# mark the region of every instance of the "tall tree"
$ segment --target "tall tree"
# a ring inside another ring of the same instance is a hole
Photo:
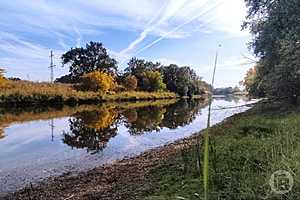
[[[133,58],[129,61],[128,66],[125,70],[125,75],[133,75],[137,78],[138,82],[138,86],[139,88],[143,88],[143,82],[144,72],[149,71],[154,71],[158,70],[158,69],[161,64],[157,62],[158,63],[154,63],[150,61],[146,61],[142,59]]]
[[[164,82],[166,83],[167,89],[173,92],[175,92],[182,96],[189,95],[197,94],[201,94],[206,90],[208,90],[207,86],[209,86],[203,81],[202,81],[200,77],[198,77],[194,70],[189,67],[185,66],[186,67],[178,67],[178,66],[174,64],[170,64],[169,66],[164,66],[160,68],[160,70],[164,77]]]
[[[248,15],[244,24],[244,28],[249,28],[253,36],[253,40],[251,44],[255,54],[260,58],[259,65],[257,69],[258,77],[268,96],[277,97],[286,97],[289,99],[294,101],[300,94],[300,0],[245,0],[248,8]]]
[[[106,49],[103,47],[102,43],[95,42],[91,42],[87,44],[85,48],[73,48],[64,54],[62,56],[62,60],[63,64],[69,64],[70,66],[69,73],[70,71],[72,78],[77,78],[81,76],[86,73],[92,72],[96,70],[99,71],[103,71],[109,73],[116,73],[117,71],[117,61],[109,56]]]
[[[142,88],[143,90],[152,92],[155,91],[164,90],[166,89],[166,85],[163,81],[163,77],[159,71],[156,71],[148,70],[144,72],[142,76]]]

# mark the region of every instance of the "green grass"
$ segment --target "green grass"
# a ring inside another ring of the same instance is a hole
[[[196,142],[173,157],[169,158],[150,172],[147,176],[147,180],[145,184],[150,188],[141,199],[155,200],[164,199],[228,199],[232,200],[237,199],[283,199],[299,199],[300,193],[300,115],[299,108],[294,107],[287,109],[283,106],[266,105],[264,106],[258,106],[250,111],[237,115],[218,125],[209,129],[209,140],[204,138],[200,138],[200,144]],[[270,188],[269,181],[272,174],[278,170],[286,170],[291,174],[294,180],[294,184],[292,191],[282,196],[274,193]],[[209,144],[209,155],[203,155],[207,141]],[[209,159],[209,165],[205,167],[204,159]],[[207,189],[207,198],[205,195],[205,189]]]

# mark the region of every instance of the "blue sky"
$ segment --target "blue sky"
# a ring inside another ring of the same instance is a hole
[[[241,24],[246,14],[246,9],[243,0],[121,0],[117,1],[101,0],[36,0],[32,1],[14,0],[14,1],[0,1],[0,67],[5,68],[7,76],[11,76],[40,81],[48,81],[50,72],[48,68],[50,50],[54,50],[55,58],[55,78],[68,73],[68,68],[62,68],[59,59],[62,53],[73,47],[79,47],[90,41],[97,41],[102,42],[109,52],[119,63],[119,69],[124,69],[129,59],[134,56],[153,61],[159,61],[164,64],[175,63],[179,65],[186,65],[190,66],[207,81],[211,80],[212,67],[216,50],[220,44],[218,65],[215,85],[219,87],[237,85],[251,65],[246,57],[252,57],[246,45],[252,39],[247,31],[241,31]]]

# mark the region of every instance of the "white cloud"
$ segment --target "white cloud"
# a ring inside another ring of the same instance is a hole
[[[199,25],[209,23],[206,29],[211,29],[225,32],[229,34],[240,33],[240,26],[246,12],[243,0],[169,0],[165,1],[155,0],[130,0],[118,1],[96,0],[92,1],[76,0],[71,1],[69,0],[57,2],[39,0],[33,1],[25,1],[17,0],[12,3],[6,2],[1,2],[2,7],[7,8],[7,12],[2,12],[8,17],[1,23],[9,24],[9,19],[13,19],[27,25],[34,30],[40,29],[46,31],[54,32],[62,36],[70,37],[70,26],[76,26],[79,31],[85,30],[86,33],[93,32],[96,28],[93,26],[104,27],[109,27],[118,29],[133,30],[141,31],[142,38],[149,34],[161,36],[168,32],[173,28],[187,21],[205,10],[215,4],[219,4],[218,6],[198,19]],[[173,37],[185,36],[184,32],[194,31],[185,26],[181,36],[180,29],[167,37]],[[214,19],[212,24],[211,22],[212,17]],[[154,20],[149,25],[152,18]]]
[[[198,25],[191,30],[186,31],[189,32],[195,32],[195,30],[202,31],[208,33],[212,32],[214,30],[223,32],[233,36],[244,36],[248,34],[241,31],[241,25],[246,13],[246,9],[243,0],[234,0],[228,1],[222,0],[204,1],[206,0],[180,1],[175,1],[170,0],[161,18],[157,19],[157,22],[153,25],[146,27],[144,31],[142,31],[138,38],[131,43],[130,43],[128,47],[121,51],[120,54],[127,54],[131,51],[137,50],[135,51],[130,56],[137,55],[146,50],[154,45],[158,43],[165,38],[170,37],[183,29],[187,29],[189,24],[194,21],[198,21]],[[150,33],[161,25],[169,22],[171,25],[170,18],[177,22],[173,28],[168,31],[164,33],[157,39],[149,43],[145,46],[140,49],[136,50],[137,45],[143,41]],[[233,8],[236,12],[230,12]],[[120,62],[125,62],[125,59]]]
[[[57,46],[55,51],[58,55],[72,46],[81,46],[84,38],[89,38],[89,36],[97,36],[103,32],[107,28],[130,31],[139,32],[140,34],[122,50],[118,52],[110,50],[113,56],[123,63],[125,61],[133,55],[136,55],[150,48],[165,38],[170,38],[174,39],[187,37],[198,32],[209,34],[216,32],[227,34],[236,37],[244,36],[240,31],[240,24],[244,17],[246,11],[243,0],[168,0],[164,1],[158,0],[124,0],[120,1],[98,0],[89,1],[81,0],[49,1],[41,0],[29,1],[17,0],[13,1],[0,1],[0,7],[5,8],[1,10],[0,17],[1,17],[0,28],[6,31],[0,32],[0,55],[3,54],[0,60],[0,64],[6,64],[13,63],[17,66],[22,66],[21,61],[33,65],[32,60],[43,60],[43,65],[48,62],[49,50],[41,41],[29,42],[28,38],[18,36],[19,32],[26,35],[34,34],[46,38],[55,38],[57,41]],[[145,39],[150,35],[158,37],[148,44],[144,44]],[[17,63],[12,59],[19,59]]]
[[[247,10],[245,4],[244,0],[234,0],[226,1],[224,0],[224,3],[221,4],[220,7],[216,8],[216,13],[215,11],[216,19],[213,24],[213,27],[234,36],[249,36],[250,33],[247,31],[241,31],[241,26],[246,15]]]
[[[48,74],[48,68],[50,61],[49,54],[50,56],[50,49],[39,44],[36,44],[25,40],[13,34],[0,31],[0,50],[1,54],[0,61],[0,66],[4,68],[7,72],[7,76],[17,76],[26,79],[28,78],[27,74],[31,74],[30,78],[34,80],[43,80],[43,75]],[[59,58],[63,51],[59,49],[54,49],[55,54],[54,61],[58,66],[60,62]],[[56,73],[61,74],[64,70],[57,66]]]

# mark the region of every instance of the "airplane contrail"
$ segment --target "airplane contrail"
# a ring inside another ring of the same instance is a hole
[[[148,22],[147,27],[148,28],[145,28],[143,32],[141,32],[137,39],[136,39],[128,45],[128,47],[121,51],[120,54],[125,54],[133,49],[147,37],[148,33],[149,33],[155,29],[160,24],[174,16],[177,11],[183,6],[186,1],[186,0],[182,1],[181,0],[180,4],[176,4],[175,7],[171,7],[171,11],[170,9],[168,13],[167,11],[155,24],[151,25],[155,20],[160,17],[162,12],[166,7],[166,5],[161,7],[159,10],[157,15],[156,15]]]
[[[190,23],[203,15],[204,15],[213,9],[220,5],[220,3],[218,3],[218,4],[212,7],[206,11],[198,15],[197,15],[189,20],[181,24],[170,31],[166,33],[162,36],[159,38],[155,40],[151,43],[147,45],[135,53],[135,55],[137,55],[143,51],[151,47],[157,43],[164,39],[169,35],[175,32],[184,26]]]
[[[151,18],[149,22],[148,22],[146,26],[148,27],[144,29],[142,33],[140,33],[140,34],[137,39],[136,39],[128,45],[129,46],[121,51],[120,50],[120,54],[125,54],[129,51],[133,49],[136,45],[143,41],[147,36],[149,32],[151,32],[154,28],[155,25],[151,25],[161,14],[163,9],[166,7],[164,6],[159,10],[158,14]]]
[[[156,44],[167,37],[169,35],[177,31],[184,26],[188,24],[202,16],[206,14],[212,10],[219,6],[224,2],[222,1],[223,2],[219,2],[214,5],[210,7],[206,10],[195,16],[183,23],[179,25],[170,31],[166,33],[160,37],[149,44],[142,48],[132,55],[133,56],[135,56],[139,54],[149,48]],[[124,64],[125,60],[124,61],[120,64]],[[203,26],[205,25],[204,23]]]

